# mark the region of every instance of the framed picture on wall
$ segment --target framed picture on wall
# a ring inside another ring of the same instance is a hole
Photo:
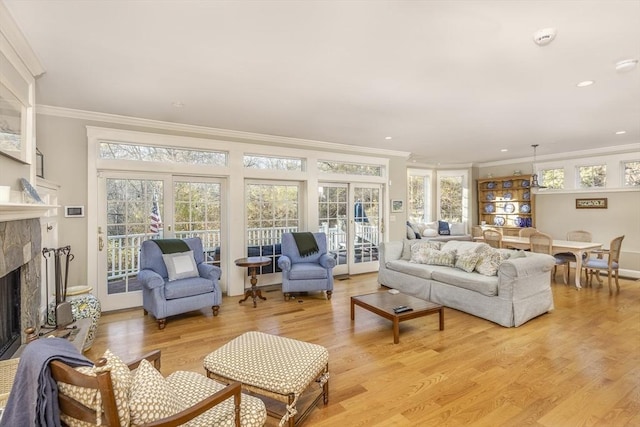
[[[25,107],[15,94],[4,84],[0,80],[0,152],[6,155],[17,159],[26,163],[26,154],[25,125]]]
[[[576,209],[607,209],[608,205],[607,198],[576,198]]]
[[[391,211],[392,213],[396,213],[403,212],[403,200],[391,200]]]

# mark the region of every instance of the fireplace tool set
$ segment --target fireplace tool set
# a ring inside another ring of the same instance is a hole
[[[74,258],[69,245],[66,246],[59,248],[43,248],[42,253],[45,260],[46,296],[46,300],[47,314],[49,309],[49,297],[50,293],[49,284],[49,264],[52,257],[54,260],[55,296],[54,313],[55,311],[55,324],[49,324],[48,314],[45,324],[41,328],[51,330],[48,332],[40,332],[40,336],[50,334],[52,330],[71,330],[76,329],[76,326],[68,327],[74,321],[72,313],[71,303],[66,300],[66,296],[68,280],[69,264]],[[70,331],[61,337],[67,337],[72,333]],[[64,270],[62,265],[64,262]]]

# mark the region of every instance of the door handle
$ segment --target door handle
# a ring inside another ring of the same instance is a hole
[[[102,236],[100,236],[99,239],[99,251],[102,251],[104,247],[104,240]]]

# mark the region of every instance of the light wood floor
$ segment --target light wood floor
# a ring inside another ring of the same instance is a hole
[[[400,343],[394,346],[390,322],[356,306],[356,321],[350,321],[349,296],[384,290],[377,285],[375,274],[365,274],[336,282],[331,302],[314,294],[284,303],[280,290],[272,288],[255,309],[249,301],[238,305],[239,297],[224,297],[219,316],[214,318],[210,310],[169,318],[165,331],[159,331],[153,318],[142,314],[142,309],[102,314],[94,346],[86,354],[94,360],[107,348],[126,359],[156,348],[162,349],[162,370],[165,375],[175,370],[192,370],[204,373],[202,363],[205,355],[245,331],[256,330],[320,344],[328,348],[330,356],[330,403],[326,406],[319,404],[304,424],[308,426],[549,426],[640,426],[640,281],[621,280],[622,293],[609,297],[608,288],[576,290],[562,284],[553,284],[556,310],[533,320],[518,328],[505,328],[485,320],[450,309],[445,309],[445,331],[438,331],[438,318],[434,315],[401,323]],[[270,418],[267,425],[276,427],[278,419]]]

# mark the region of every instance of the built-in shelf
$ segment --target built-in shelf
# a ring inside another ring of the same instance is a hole
[[[53,209],[57,209],[59,205],[53,205],[29,203],[0,203],[0,221],[10,221],[35,218],[44,217],[48,210]]]

